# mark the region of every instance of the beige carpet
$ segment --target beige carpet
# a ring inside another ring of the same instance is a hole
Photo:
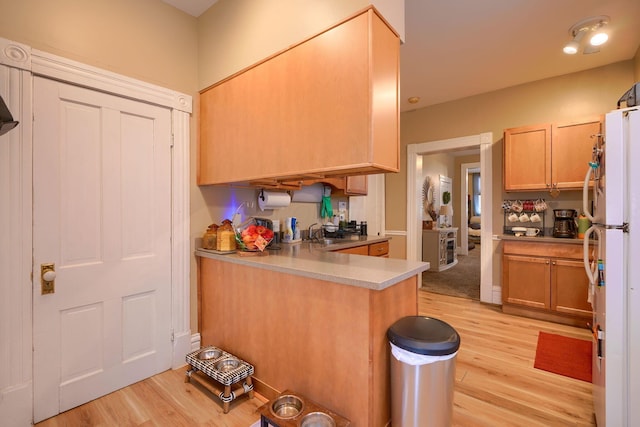
[[[423,273],[422,280],[422,290],[442,294],[479,300],[480,294],[480,245],[477,245],[469,251],[467,256],[458,255],[458,264],[451,268],[442,272],[437,272],[427,271]]]

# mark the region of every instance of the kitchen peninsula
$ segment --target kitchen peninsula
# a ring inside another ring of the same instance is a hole
[[[346,244],[326,245],[305,242],[293,245],[281,245],[281,250],[269,251],[268,255],[246,256],[238,254],[220,255],[198,250],[198,281],[199,327],[202,345],[214,345],[227,350],[255,365],[254,383],[258,393],[272,399],[279,392],[289,389],[303,394],[351,420],[356,426],[384,426],[390,419],[389,349],[386,337],[387,328],[400,317],[417,314],[417,291],[421,273],[429,268],[429,263],[332,252],[356,245],[373,244],[387,240],[382,238],[367,237]]]

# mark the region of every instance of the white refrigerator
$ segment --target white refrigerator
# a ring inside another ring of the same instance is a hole
[[[593,309],[593,388],[594,410],[598,427],[640,426],[640,193],[640,106],[612,111],[606,115],[604,141],[600,137],[594,148],[594,155],[586,176],[584,191],[584,212],[589,213],[593,202],[592,226],[584,235],[585,268],[590,282],[590,296]],[[588,182],[591,177],[595,178],[593,189],[588,189]],[[589,237],[597,238],[594,247],[589,246]],[[589,253],[594,259],[588,260]]]

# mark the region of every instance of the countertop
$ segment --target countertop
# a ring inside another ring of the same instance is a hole
[[[197,256],[259,268],[307,277],[376,290],[383,290],[399,282],[429,269],[430,265],[426,262],[404,260],[370,256],[345,254],[331,252],[336,250],[376,243],[387,241],[390,237],[370,236],[359,237],[350,241],[327,245],[306,241],[293,244],[278,244],[279,250],[268,250],[266,254],[250,255],[235,253],[221,255],[202,249],[195,250]]]
[[[571,244],[582,245],[584,241],[583,239],[575,238],[561,238],[549,236],[537,236],[533,237],[521,236],[517,236],[509,234],[504,234],[500,235],[500,240],[506,240],[527,242],[548,243],[554,243]],[[590,244],[592,244],[596,241],[591,239]]]

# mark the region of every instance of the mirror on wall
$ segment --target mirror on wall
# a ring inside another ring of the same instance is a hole
[[[446,176],[440,175],[438,204],[439,205],[438,210],[439,215],[438,220],[439,227],[451,227],[453,218],[452,197],[452,179]]]

